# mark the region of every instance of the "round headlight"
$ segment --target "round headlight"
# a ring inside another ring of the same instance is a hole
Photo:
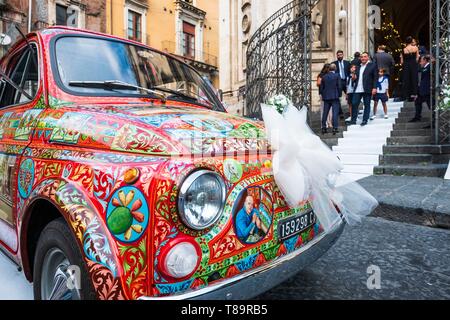
[[[197,171],[192,174],[185,180],[180,189],[178,201],[178,207],[180,216],[183,222],[190,228],[198,231],[206,229],[215,224],[221,216],[225,202],[226,194],[226,188],[221,176],[216,173],[209,171],[204,170]]]
[[[165,272],[169,275],[174,278],[180,279],[188,276],[192,274],[197,266],[200,258],[194,245],[188,242],[181,242],[173,247],[167,254],[164,261]]]

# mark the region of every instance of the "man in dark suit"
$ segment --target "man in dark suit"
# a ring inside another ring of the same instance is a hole
[[[390,76],[393,69],[395,65],[395,61],[392,55],[391,54],[386,52],[386,46],[384,45],[378,45],[378,50],[374,57],[374,61],[377,65],[379,69],[384,69],[385,71],[385,75]]]
[[[339,100],[341,89],[341,80],[339,76],[336,72],[336,65],[332,64],[331,63],[330,70],[327,74],[323,76],[320,87],[320,90],[324,104],[322,119],[322,132],[323,134],[327,133],[327,120],[330,109],[332,109],[333,119],[333,133],[334,135],[339,132]]]
[[[353,100],[352,116],[351,121],[346,124],[351,125],[355,125],[357,120],[359,108],[358,109],[362,99],[364,103],[364,113],[363,120],[361,126],[367,125],[370,116],[371,104],[371,100],[373,96],[377,94],[378,71],[377,65],[369,61],[369,54],[365,51],[361,56],[361,64],[358,68],[353,78],[356,83],[356,88],[354,93]]]
[[[332,63],[336,65],[336,72],[340,77],[342,84],[341,83],[341,88],[343,92],[346,92],[346,81],[348,77],[350,74],[350,62],[345,60],[344,59],[344,53],[342,50],[338,50],[340,51],[337,51],[337,60]]]
[[[342,50],[338,50],[336,54],[338,59],[334,62],[332,63],[336,65],[336,74],[338,74],[341,80],[341,84],[340,85],[341,89],[338,96],[342,97],[342,95],[343,91],[346,95],[346,82],[348,77],[350,73],[350,62],[345,60],[344,59],[344,53]],[[339,114],[343,114],[341,103],[340,99],[339,102]]]
[[[431,67],[430,63],[432,58],[428,55],[420,57],[420,61],[421,71],[420,81],[418,93],[418,96],[415,101],[416,113],[414,118],[409,122],[421,122],[423,102],[424,104],[425,102],[430,110],[431,92]]]

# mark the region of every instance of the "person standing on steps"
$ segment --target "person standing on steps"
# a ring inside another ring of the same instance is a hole
[[[330,67],[329,72],[322,78],[320,90],[324,104],[324,110],[322,118],[322,134],[327,134],[327,120],[330,110],[332,110],[333,135],[336,135],[339,131],[339,101],[341,89],[341,81],[340,76],[336,73],[336,69],[337,69],[335,64],[331,64]]]
[[[401,63],[403,67],[402,78],[402,83],[403,97],[405,101],[414,101],[417,96],[418,73],[419,49],[415,39],[411,37],[406,37],[406,46],[403,50],[401,57]]]
[[[321,71],[317,77],[317,79],[316,83],[318,88],[319,94],[319,96],[321,100],[321,118],[323,117],[324,111],[324,102],[322,97],[321,86],[322,78],[329,72],[330,66],[332,64],[326,63],[323,67]],[[325,128],[325,129],[330,128],[332,128],[332,118],[331,114],[330,114],[327,119],[327,125]]]
[[[392,70],[395,65],[395,61],[392,55],[391,54],[386,52],[386,46],[382,45],[380,45],[377,52],[374,57],[374,63],[376,63],[379,69],[384,69],[385,71],[385,76],[390,77]]]
[[[391,76],[395,66],[395,61],[393,57],[390,53],[386,52],[386,46],[384,45],[378,45],[378,50],[374,57],[374,61],[379,69],[384,69],[385,71],[385,76],[390,79],[388,79],[391,85],[393,83]],[[389,95],[391,91],[389,87],[388,92]]]
[[[418,95],[415,101],[415,105],[416,111],[415,117],[409,122],[413,123],[416,122],[420,122],[422,118],[422,111],[423,103],[426,103],[429,109],[431,109],[430,105],[431,99],[431,57],[428,55],[420,57],[420,64],[421,68],[420,73],[420,83],[418,89]]]
[[[351,120],[353,105],[352,106],[353,100],[354,92],[356,88],[356,84],[357,84],[353,77],[356,73],[357,67],[356,65],[351,65],[350,69],[350,73],[348,77],[347,78],[346,83],[347,101],[349,108],[350,117],[346,120],[347,122],[351,121]]]
[[[386,73],[385,69],[381,68],[380,70],[379,68],[379,76],[377,84],[377,93],[374,98],[374,103],[373,116],[369,119],[371,120],[375,120],[377,115],[378,104],[381,99],[384,111],[384,119],[388,119],[387,103],[389,99],[389,78],[386,74]]]
[[[338,50],[336,54],[337,56],[337,60],[332,64],[335,64],[337,69],[336,68],[336,72],[340,77],[341,81],[341,85],[340,96],[341,98],[343,93],[346,94],[346,80],[350,73],[350,62],[344,59],[344,53],[342,50]],[[343,117],[343,113],[341,101],[339,99],[339,114]]]
[[[353,80],[357,83],[353,98],[352,118],[350,122],[346,123],[349,125],[356,125],[358,114],[358,107],[363,99],[364,107],[364,112],[363,119],[361,126],[367,125],[369,120],[371,108],[371,98],[377,94],[378,73],[378,69],[376,64],[369,61],[369,52],[364,52],[361,56],[361,64],[353,76]]]

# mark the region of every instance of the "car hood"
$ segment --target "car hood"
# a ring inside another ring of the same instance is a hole
[[[269,153],[269,149],[262,122],[250,120],[229,114],[193,107],[138,105],[119,105],[115,106],[93,105],[79,105],[46,110],[40,118],[38,129],[44,132],[50,143],[73,144],[78,146],[141,154],[168,156],[179,156],[197,154],[205,156],[216,156],[227,154]]]

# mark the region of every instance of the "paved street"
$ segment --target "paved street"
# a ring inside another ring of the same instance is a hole
[[[361,226],[354,228],[347,227],[343,235],[336,245],[324,257],[292,279],[258,298],[261,299],[421,299],[450,299],[450,231],[388,221],[378,218],[367,218]],[[32,299],[32,292],[31,287],[9,261],[0,254],[0,299]],[[368,290],[366,284],[368,278],[367,269],[370,265],[375,265],[381,268],[381,290]]]
[[[294,278],[258,298],[260,299],[409,299],[450,299],[450,231],[388,221],[378,218],[367,218],[364,224],[355,228],[347,228],[335,247],[313,265],[302,272]],[[381,270],[381,290],[369,290],[366,285],[368,277],[367,268],[371,265],[377,265]]]

